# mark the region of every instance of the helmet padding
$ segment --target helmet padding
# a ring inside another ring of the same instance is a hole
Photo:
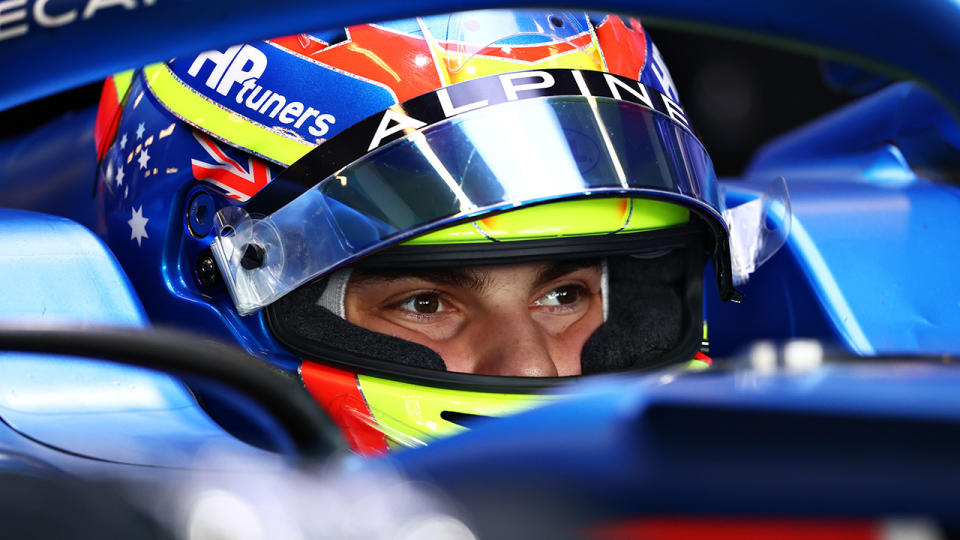
[[[337,361],[356,364],[389,362],[404,365],[441,371],[446,369],[441,357],[434,351],[422,345],[360,327],[350,323],[322,306],[318,302],[327,286],[327,279],[323,278],[309,283],[280,299],[267,309],[269,326],[277,338],[297,352],[319,359]]]
[[[655,258],[640,258],[633,256],[610,257],[608,261],[609,283],[609,317],[588,340],[581,355],[582,373],[586,374],[658,367],[666,364],[691,359],[700,343],[703,256],[702,251],[688,248],[674,250]]]

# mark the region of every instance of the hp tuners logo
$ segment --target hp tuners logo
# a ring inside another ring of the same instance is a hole
[[[186,73],[191,77],[199,79],[212,91],[227,99],[218,101],[235,111],[261,123],[288,132],[293,131],[302,139],[310,140],[324,137],[336,120],[335,116],[290,98],[276,88],[270,89],[268,84],[262,82],[268,63],[267,54],[252,45],[236,45],[222,52],[215,50],[201,53],[194,59]],[[212,66],[204,81],[203,74]],[[304,137],[304,127],[311,137]]]

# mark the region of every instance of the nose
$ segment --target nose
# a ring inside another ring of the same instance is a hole
[[[547,341],[547,334],[530,315],[529,310],[523,309],[509,315],[502,312],[478,330],[475,351],[474,373],[479,374],[504,376],[549,377],[558,375],[557,368],[550,354]]]

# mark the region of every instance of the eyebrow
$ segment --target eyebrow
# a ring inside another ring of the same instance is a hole
[[[584,268],[595,267],[601,267],[601,259],[579,259],[581,260],[563,261],[553,261],[547,264],[539,273],[535,282],[535,286],[538,287],[563,276]]]
[[[416,278],[446,286],[468,288],[481,293],[488,287],[488,282],[480,272],[459,267],[452,268],[402,268],[380,269],[356,269],[350,277],[351,284],[362,285],[371,282],[390,282],[405,279]]]
[[[483,272],[461,267],[451,268],[401,268],[379,269],[358,269],[353,272],[350,279],[353,284],[362,285],[372,282],[389,282],[412,278],[419,279],[447,286],[468,288],[480,293],[484,292],[490,285]],[[569,261],[551,261],[542,268],[535,279],[534,286],[539,287],[551,281],[581,269],[591,267],[599,267],[601,263],[600,259],[585,259]]]

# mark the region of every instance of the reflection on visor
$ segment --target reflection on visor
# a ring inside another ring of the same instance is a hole
[[[226,208],[217,215],[217,237],[212,248],[240,313],[245,315],[270,303],[309,280],[367,254],[446,225],[527,204],[597,194],[668,197],[718,218],[719,200],[710,159],[694,136],[664,116],[634,104],[603,98],[555,97],[507,103],[454,117],[386,145],[330,176],[263,220],[252,218],[239,208]]]

